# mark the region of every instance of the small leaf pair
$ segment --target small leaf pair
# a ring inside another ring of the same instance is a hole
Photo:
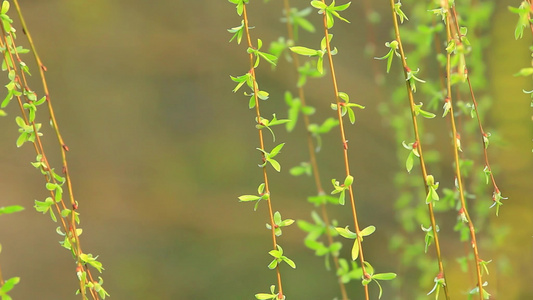
[[[244,9],[244,5],[247,4],[248,4],[249,0],[229,0],[229,2],[234,4],[236,5],[237,13],[240,17],[243,13]]]
[[[261,117],[261,118],[257,125],[256,126],[257,129],[261,129],[266,128],[269,130],[273,137],[273,141],[275,142],[275,135],[271,128],[269,127],[273,126],[283,124],[290,122],[290,120],[286,119],[281,119],[279,120],[277,119],[275,114],[273,114],[273,116],[272,120],[269,120]]]
[[[333,37],[332,33],[327,35],[327,40],[325,36],[321,41],[321,46],[319,50],[317,50],[301,46],[290,47],[290,50],[297,54],[305,56],[313,57],[317,57],[316,69],[321,75],[324,72],[323,67],[323,57],[327,52],[327,43],[330,43]],[[331,55],[336,55],[338,51],[335,47],[331,52]]]
[[[426,180],[427,187],[428,191],[426,198],[425,203],[428,204],[432,203],[434,201],[438,201],[439,200],[439,196],[437,192],[435,191],[439,188],[439,183],[435,181],[433,176],[431,175],[427,175]]]
[[[349,2],[343,5],[335,6],[335,0],[333,0],[331,4],[329,6],[324,3],[324,2],[316,0],[312,0],[314,1],[311,1],[311,5],[316,8],[320,10],[317,12],[320,14],[324,14],[325,12],[326,18],[326,24],[328,29],[332,28],[334,24],[334,17],[338,18],[339,19],[348,23],[351,23],[346,19],[342,17],[341,17],[338,11],[344,11],[350,6],[351,2]]]
[[[524,29],[530,25],[530,21],[529,16],[532,11],[531,12],[531,7],[528,1],[522,1],[522,2],[518,8],[512,7],[508,7],[511,12],[514,13],[518,14],[519,18],[516,26],[514,34],[515,34],[515,39],[517,40],[523,37],[523,33]]]
[[[359,235],[356,233],[349,230],[347,225],[345,228],[339,227],[336,228],[337,232],[342,236],[348,239],[353,239],[354,241],[351,252],[351,256],[354,261],[359,257],[360,243],[362,243],[364,237],[367,236],[371,235],[376,229],[376,227],[371,225],[365,228],[359,232]],[[360,239],[360,241],[357,240]]]
[[[268,266],[269,269],[274,269],[280,264],[278,263],[284,262],[294,269],[296,266],[294,262],[289,258],[288,257],[283,255],[283,249],[278,245],[276,246],[277,250],[273,250],[269,251],[269,254],[274,257],[274,259]]]
[[[321,77],[325,74],[323,74],[323,69],[319,71],[317,61],[306,61],[303,65],[298,68],[299,78],[298,77],[297,87],[303,87],[307,81],[307,77],[316,78]]]
[[[425,118],[434,118],[436,115],[430,112],[422,110],[421,108],[423,105],[422,101],[421,103],[417,105],[415,103],[414,108],[414,112],[416,116],[420,115]]]
[[[289,226],[295,222],[293,219],[290,219],[282,220],[281,215],[277,210],[274,215],[274,225],[275,235],[277,236],[281,236],[282,234],[282,227],[284,227]],[[272,229],[272,225],[267,223],[266,226],[267,229]]]
[[[370,282],[374,282],[378,285],[379,289],[379,292],[378,299],[381,299],[382,295],[382,288],[379,282],[379,280],[390,280],[395,279],[397,275],[394,273],[382,273],[374,274],[374,269],[369,263],[365,261],[364,263],[365,265],[365,269],[366,273],[363,278],[362,283],[365,286],[369,284]]]
[[[341,116],[343,116],[347,113],[348,113],[349,119],[352,124],[356,123],[355,122],[355,114],[353,110],[354,107],[361,108],[359,109],[364,109],[365,107],[361,105],[349,102],[350,100],[348,94],[339,91],[338,96],[343,102],[339,102],[339,104],[335,104],[333,103],[332,102],[331,107],[333,110],[337,110],[340,105],[341,112]]]
[[[337,275],[345,285],[346,284],[348,283],[352,280],[358,280],[363,277],[363,273],[362,268],[359,267],[356,263],[357,262],[351,261],[349,265],[347,260],[343,258],[339,259],[339,267],[337,270]]]
[[[332,195],[337,194],[339,194],[338,202],[341,206],[345,204],[345,191],[349,189],[353,182],[353,176],[349,175],[345,178],[345,179],[343,184],[341,185],[339,181],[336,181],[336,179],[332,179],[332,183],[334,187],[334,189],[331,193]]]
[[[278,161],[274,160],[273,158],[279,154],[285,143],[284,143],[277,145],[271,152],[267,152],[264,150],[260,148],[255,148],[258,150],[262,152],[264,156],[264,162],[263,164],[259,164],[260,167],[265,167],[267,163],[270,163],[275,170],[279,172],[280,172],[281,168],[281,166]]]
[[[493,194],[493,204],[489,207],[491,208],[495,206],[496,206],[496,216],[500,215],[499,214],[499,208],[504,204],[500,201],[503,200],[509,199],[507,197],[503,197],[500,191],[498,190],[496,190]]]
[[[273,66],[276,66],[277,57],[274,55],[264,52],[260,51],[260,48],[261,50],[263,44],[261,39],[258,39],[257,44],[258,44],[257,49],[251,48],[250,46],[247,50],[247,53],[252,54],[256,57],[255,63],[254,64],[254,68],[257,68],[260,62],[261,57],[262,58]]]
[[[420,155],[418,151],[418,144],[417,142],[406,144],[404,140],[402,143],[402,144],[405,149],[410,150],[410,152],[406,160],[406,168],[409,174],[412,169],[414,164],[414,157],[420,157]]]
[[[256,211],[260,201],[263,200],[269,200],[269,193],[265,193],[264,191],[265,187],[265,183],[261,183],[258,188],[258,192],[259,196],[255,195],[243,195],[238,197],[239,201],[242,202],[246,202],[257,201],[254,207],[254,211]]]
[[[435,292],[435,300],[438,300],[439,298],[439,293],[441,288],[444,288],[445,284],[446,286],[445,280],[443,274],[439,273],[434,279],[435,284],[431,291],[426,294],[429,295],[434,292]]]
[[[14,277],[7,279],[0,287],[0,298],[4,300],[4,299],[7,300],[13,299],[8,294],[14,287],[16,285],[20,282],[20,277]],[[6,3],[7,3],[7,1],[3,2]]]
[[[422,224],[421,226],[421,229],[426,233],[425,236],[425,253],[427,253],[428,248],[431,244],[435,237],[434,236],[433,229],[431,225],[429,228],[425,228]],[[440,227],[436,226],[436,231],[439,232],[439,228]]]
[[[390,42],[386,42],[385,45],[386,47],[390,48],[389,52],[385,55],[382,57],[374,57],[374,59],[382,60],[387,59],[387,73],[389,73],[394,55],[398,56],[396,57],[401,57],[400,53],[397,51],[399,47],[399,43],[395,40],[394,40]]]
[[[281,21],[284,22],[288,22],[293,25],[294,40],[297,41],[298,37],[299,28],[301,28],[308,32],[315,33],[315,28],[313,24],[304,17],[308,16],[312,11],[312,7],[308,7],[301,10],[294,8],[289,9],[289,18],[282,18]]]
[[[412,70],[408,68],[406,69],[407,73],[407,76],[406,81],[408,81],[410,85],[411,90],[414,92],[416,92],[416,81],[423,83],[425,83],[425,81],[415,76],[415,75],[419,73],[420,70],[418,68],[416,71],[412,71]]]
[[[301,162],[299,166],[292,167],[289,171],[289,173],[293,176],[299,176],[303,174],[307,174],[305,175],[310,176],[312,175],[312,166],[310,163],[306,162]]]
[[[236,37],[237,41],[237,43],[240,44],[241,42],[244,31],[244,20],[242,20],[240,26],[234,27],[230,29],[227,29],[227,31],[234,34],[230,40],[229,42],[233,41]]]
[[[289,91],[286,91],[284,99],[286,103],[289,107],[288,114],[288,118],[286,126],[286,131],[291,132],[295,128],[300,112],[306,115],[311,115],[315,113],[315,108],[310,106],[304,106],[301,101],[298,97],[293,97]]]
[[[0,215],[5,214],[9,214],[17,212],[24,210],[24,207],[17,205],[12,205],[14,206],[0,207]]]
[[[42,136],[42,133],[38,131],[42,128],[40,123],[32,123],[32,125],[26,123],[22,117],[18,116],[17,116],[15,120],[18,126],[19,126],[19,130],[20,134],[16,142],[17,147],[21,147],[26,141],[35,142],[36,136]]]
[[[275,293],[275,290],[276,286],[275,285],[271,285],[270,288],[270,294],[264,293],[259,293],[255,295],[256,299],[261,300],[284,300],[285,298],[285,296],[281,299],[278,298],[279,293]]]
[[[321,135],[329,133],[331,129],[339,125],[339,121],[331,117],[327,119],[320,125],[315,124],[311,124],[308,126],[308,130],[311,134],[311,135],[317,139],[317,145],[315,151],[318,152],[321,150],[322,142]]]
[[[482,295],[483,299],[490,299],[491,294],[488,293],[485,288],[483,288],[482,291]],[[478,286],[474,288],[469,292],[469,295],[475,295],[480,293],[480,290]],[[483,287],[487,286],[488,284],[488,282],[484,282],[482,285]]]
[[[405,14],[401,9],[401,7],[402,5],[400,0],[398,2],[394,4],[394,10],[396,14],[397,14],[400,19],[400,23],[402,23],[403,25],[404,19],[407,20],[408,20],[407,16]]]

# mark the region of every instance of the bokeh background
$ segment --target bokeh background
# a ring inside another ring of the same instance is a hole
[[[241,23],[233,5],[225,1],[104,1],[48,1],[20,1],[40,55],[48,69],[46,73],[59,125],[70,150],[68,156],[76,197],[80,204],[83,251],[98,255],[104,266],[104,286],[114,299],[252,299],[255,293],[266,290],[275,281],[274,273],[266,268],[271,241],[264,227],[268,217],[264,206],[255,213],[252,205],[238,203],[237,196],[254,192],[262,177],[258,168],[257,133],[254,127],[254,114],[247,109],[247,98],[231,93],[234,85],[228,76],[246,73],[248,64],[244,46],[228,42],[231,36],[226,30]],[[532,131],[529,98],[521,89],[531,89],[531,80],[511,76],[532,62],[528,48],[532,38],[526,32],[524,40],[514,41],[515,16],[508,12],[509,1],[497,1],[489,35],[493,42],[486,54],[487,78],[494,103],[487,116],[488,128],[496,128],[502,139],[491,154],[506,201],[499,218],[491,220],[493,230],[506,230],[503,245],[497,248],[488,243],[482,251],[512,270],[503,274],[491,273],[490,286],[497,299],[533,299],[533,227],[531,143]],[[352,24],[337,22],[334,28],[339,85],[367,109],[358,112],[356,126],[350,126],[348,133],[361,223],[377,225],[378,231],[365,241],[365,254],[382,270],[416,278],[417,274],[401,274],[397,255],[389,251],[388,240],[398,232],[393,201],[398,196],[392,183],[395,173],[404,168],[396,159],[395,137],[379,114],[375,103],[390,98],[387,86],[377,88],[371,75],[372,59],[363,54],[367,37],[362,5],[358,0],[343,14]],[[8,116],[0,119],[0,206],[17,204],[26,207],[26,211],[0,218],[1,265],[4,277],[19,276],[23,279],[11,294],[14,299],[76,299],[75,265],[68,252],[59,246],[54,224],[47,215],[41,215],[32,208],[34,200],[47,197],[42,176],[30,164],[35,155],[29,145],[16,149],[17,128],[14,119],[18,112],[14,104],[7,109]],[[286,295],[292,299],[331,299],[339,293],[333,274],[324,272],[323,261],[303,246],[304,234],[295,226],[285,231],[280,243],[299,267],[295,270],[283,269]],[[271,176],[273,203],[284,217],[308,220],[312,206],[304,199],[315,192],[311,178],[292,178],[286,170],[307,158],[302,128],[291,136],[277,129],[278,142],[287,142],[280,160],[284,170]],[[286,33],[281,22],[281,1],[255,2],[249,7],[255,35],[267,43]],[[281,93],[293,87],[293,77],[289,64],[281,65],[276,73],[263,66],[259,82],[272,96],[264,108],[264,115],[287,116]],[[321,157],[323,179],[342,177],[337,131],[325,138]],[[330,80],[313,80],[309,86],[309,102],[316,107],[330,106]],[[384,16],[374,36],[379,45],[391,40],[387,1],[372,4]],[[349,207],[335,207],[331,212],[341,224],[350,224]],[[442,230],[452,254],[459,240],[451,227]],[[41,92],[33,57],[24,56],[34,75],[33,88]],[[58,150],[51,131],[46,129],[45,138],[48,153]],[[385,299],[401,299],[401,294],[385,283]],[[450,281],[460,272],[452,257],[448,260]],[[316,36],[302,33],[302,42],[311,47],[318,43]],[[317,121],[333,115],[328,109],[319,110]],[[466,299],[467,282],[453,299]],[[348,287],[355,300],[360,286],[354,282]],[[40,121],[47,124],[46,109],[38,110]],[[390,76],[401,76],[399,65],[395,65]],[[314,14],[309,19],[318,26],[321,17]],[[304,7],[309,1],[292,1],[295,6]],[[18,43],[27,45],[20,29]],[[49,154],[59,167],[57,155]],[[489,240],[491,231],[487,230],[484,238]]]

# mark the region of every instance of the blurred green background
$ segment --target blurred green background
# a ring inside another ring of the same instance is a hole
[[[267,267],[271,242],[264,226],[267,221],[266,205],[253,213],[253,206],[237,202],[238,195],[254,193],[261,179],[253,112],[247,109],[247,98],[231,92],[235,85],[228,76],[245,74],[249,64],[244,45],[230,44],[227,29],[240,24],[233,5],[225,1],[77,1],[20,1],[38,50],[48,70],[46,74],[59,124],[70,151],[68,157],[76,198],[80,204],[83,251],[99,255],[104,267],[104,286],[114,299],[252,299],[255,292],[266,292],[276,277]],[[492,149],[491,158],[499,173],[500,188],[507,197],[499,218],[491,220],[493,230],[508,228],[502,248],[482,244],[482,254],[511,267],[511,272],[489,276],[490,288],[496,299],[533,299],[533,248],[531,146],[532,127],[528,96],[520,91],[532,88],[530,79],[514,78],[512,74],[531,63],[528,48],[531,38],[526,31],[524,40],[515,41],[513,33],[516,17],[508,12],[509,1],[498,1],[490,33],[493,42],[487,52],[488,78],[494,105],[487,117],[488,127],[497,129],[504,142]],[[417,274],[401,274],[397,255],[388,250],[388,240],[398,232],[393,202],[397,195],[391,180],[404,167],[396,161],[395,138],[378,113],[376,102],[388,99],[388,91],[374,85],[371,58],[363,55],[367,36],[362,5],[358,0],[343,14],[352,24],[337,22],[334,29],[339,86],[367,109],[358,112],[356,126],[349,126],[348,135],[361,224],[377,226],[377,232],[365,241],[365,253],[379,270],[416,278]],[[18,204],[27,208],[24,212],[0,217],[1,266],[4,277],[19,276],[23,279],[11,293],[14,299],[76,299],[75,265],[68,252],[59,246],[54,222],[33,210],[33,201],[46,198],[43,178],[29,163],[36,157],[30,145],[16,149],[17,127],[14,121],[18,109],[14,103],[6,110],[9,115],[0,120],[0,206]],[[331,299],[339,294],[333,274],[324,272],[323,261],[303,246],[304,234],[295,225],[283,233],[280,243],[299,268],[281,270],[288,299]],[[292,178],[286,170],[307,158],[302,127],[290,136],[278,128],[277,141],[287,143],[280,158],[283,172],[271,176],[273,206],[286,218],[308,219],[312,206],[304,200],[315,193],[311,178]],[[290,65],[281,63],[276,73],[261,65],[260,85],[271,93],[271,99],[262,106],[264,116],[287,117],[282,92],[293,87],[294,77]],[[253,1],[249,8],[255,36],[267,43],[285,34],[285,25],[279,22],[282,9],[281,1]],[[325,138],[321,154],[323,183],[329,188],[328,179],[343,177],[337,130]],[[334,115],[329,109],[331,81],[327,78],[308,83],[309,103],[318,108],[317,121]],[[446,253],[452,254],[446,264],[450,283],[462,276],[452,257],[461,246],[453,229],[453,215],[448,228],[441,226]],[[378,47],[391,39],[387,0],[374,6],[383,16],[375,37]],[[350,224],[351,213],[347,206],[330,209],[340,224]],[[34,73],[32,87],[42,95],[33,58],[28,53],[24,59]],[[48,154],[58,150],[49,127],[44,132]],[[312,48],[319,42],[317,36],[301,33],[302,43]],[[385,299],[401,299],[401,294],[385,283]],[[347,287],[354,300],[358,298],[359,284],[353,283]],[[48,124],[45,107],[37,111],[40,122]],[[454,299],[465,299],[468,283],[463,286]],[[450,170],[442,172],[448,185],[453,175]],[[399,65],[394,65],[391,76],[401,76]],[[318,26],[321,17],[314,14],[309,19]],[[304,7],[309,1],[291,1],[295,6]],[[27,45],[20,29],[18,43]],[[485,240],[490,240],[491,230],[483,231]],[[58,167],[59,158],[49,154]],[[18,21],[14,9],[10,15]]]

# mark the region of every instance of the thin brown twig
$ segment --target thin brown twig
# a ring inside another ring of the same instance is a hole
[[[318,195],[324,195],[325,193],[322,185],[315,151],[315,147],[311,133],[307,128],[309,128],[310,122],[308,114],[303,114],[303,119],[307,134],[307,143],[313,176]],[[327,227],[326,234],[329,247],[333,244],[333,238],[330,231],[330,223],[327,208],[325,203],[321,203],[321,215]],[[289,0],[284,0],[284,7],[287,20],[287,29],[289,40],[294,41],[294,35],[293,28],[290,21],[290,5]],[[305,93],[303,86],[299,86],[297,91],[303,108],[307,107]],[[348,297],[345,285],[340,276],[337,277],[343,300],[348,300]],[[294,52],[291,51],[291,54],[294,67],[297,72],[300,67],[299,56]],[[336,271],[340,269],[339,261],[337,255],[332,255],[332,256]]]
[[[468,71],[466,61],[464,73],[465,71],[467,82],[469,87],[470,95],[472,99],[478,123],[479,130],[481,134],[481,143],[483,147],[485,165],[490,176],[491,181],[494,188],[494,193],[499,195],[500,191],[496,183],[494,175],[493,175],[488,157],[487,145],[485,139],[488,139],[488,134],[484,130],[482,125],[481,118],[478,108],[478,104],[475,97],[470,78]],[[460,26],[459,28],[457,13],[454,5],[450,9],[452,13],[453,18],[453,22],[455,25],[455,30],[458,37],[457,43],[461,43],[460,30]],[[529,26],[533,29],[532,25]]]
[[[260,122],[261,118],[259,103],[258,92],[259,92],[254,65],[254,57],[252,53],[249,54],[250,62],[250,73],[253,79],[253,88],[255,104],[255,107],[257,122]],[[268,198],[268,205],[273,247],[276,251],[278,246],[275,231],[276,228],[274,220],[274,215],[273,211],[271,198]],[[244,26],[246,34],[247,39],[248,47],[254,48],[249,30],[249,23],[247,13],[246,4],[243,3],[243,12]],[[276,271],[279,291],[278,299],[283,299],[284,297],[282,285],[281,274],[279,264],[276,267]],[[264,193],[270,194],[268,178],[266,167],[266,164],[262,169],[265,187]],[[260,149],[265,150],[262,129],[258,129]],[[263,152],[262,159],[265,160],[265,156]]]
[[[13,0],[15,5],[23,28],[23,32],[27,35],[29,42],[39,67],[42,82],[45,93],[46,101],[48,104],[51,120],[60,144],[63,162],[63,171],[68,188],[72,206],[72,210],[70,214],[70,223],[68,226],[63,217],[59,217],[67,238],[71,243],[72,250],[76,257],[77,261],[77,270],[82,270],[86,272],[91,282],[94,281],[90,271],[83,262],[80,256],[82,253],[80,242],[76,228],[76,214],[77,205],[73,198],[71,181],[67,171],[68,170],[65,151],[69,149],[64,143],[59,131],[52,106],[44,73],[45,68],[40,59],[36,51],[34,44],[23,17],[17,0]],[[35,138],[34,147],[36,152],[41,158],[41,162],[44,164],[45,178],[47,182],[59,184],[53,175],[53,171],[45,153],[43,145],[38,133],[37,127],[35,122],[30,122],[23,106],[23,101],[21,96],[16,96],[18,101],[22,116],[26,124],[32,126],[35,134]],[[18,63],[22,62],[16,50],[13,53],[10,48],[16,49],[15,39],[12,33],[8,33],[11,45],[8,44],[6,32],[2,29],[4,33],[4,41],[6,50],[10,56],[11,61],[15,62],[14,55]],[[14,63],[13,68],[18,74],[15,81],[22,86],[25,93],[33,93],[28,84],[24,72],[16,68]],[[67,208],[62,198],[60,202],[63,209],[60,208],[58,203],[54,201],[54,205],[58,214],[61,216],[61,211]],[[80,291],[84,299],[86,298],[85,291],[85,286],[86,282],[80,280]],[[99,299],[98,295],[93,288],[89,289],[93,299]],[[55,199],[55,191],[50,191],[52,199]],[[26,95],[23,92],[24,102],[29,102]],[[9,71],[12,68],[7,63]]]
[[[406,88],[408,96],[415,138],[415,144],[412,148],[415,148],[415,145],[419,155],[422,177],[424,183],[426,194],[428,194],[430,190],[427,182],[428,174],[423,154],[423,149],[420,137],[417,118],[415,111],[415,105],[413,92],[409,80],[406,80]],[[433,205],[430,201],[427,205],[435,243],[435,249],[437,257],[439,272],[438,277],[444,279],[444,283],[443,287],[446,299],[449,299],[448,285],[446,281],[445,272],[441,253],[439,237],[438,234],[436,221],[433,208]],[[397,18],[394,6],[394,0],[390,0],[390,3],[396,40],[398,44],[400,54],[405,78],[407,78],[409,70],[402,42]]]
[[[446,101],[450,102],[449,109],[450,120],[452,131],[452,138],[454,147],[453,151],[455,167],[456,179],[459,191],[459,195],[461,204],[460,214],[464,216],[469,228],[471,239],[471,244],[474,254],[474,258],[477,274],[477,283],[479,291],[479,299],[483,300],[483,286],[479,254],[474,225],[468,211],[465,199],[459,157],[459,138],[456,126],[452,100],[451,77],[451,53],[447,52],[446,76],[447,80],[447,96]],[[447,0],[444,0],[445,7],[442,8],[446,10],[446,29],[448,42],[452,41],[452,26],[451,24],[452,20],[449,11],[450,6]]]
[[[350,176],[350,168],[348,154],[348,146],[345,134],[343,120],[341,110],[341,104],[334,65],[332,57],[329,36],[326,13],[323,13],[323,27],[330,70],[333,87],[334,96],[337,107],[337,115],[339,122],[340,133],[343,149],[344,165],[346,176]],[[354,195],[353,190],[353,184],[348,187],[355,230],[357,242],[359,247],[359,257],[364,278],[370,278],[370,274],[367,273],[361,240],[359,237],[360,235],[360,229],[358,220]],[[369,300],[369,294],[368,285],[364,285],[365,295],[365,299]],[[324,0],[321,2],[325,4]]]

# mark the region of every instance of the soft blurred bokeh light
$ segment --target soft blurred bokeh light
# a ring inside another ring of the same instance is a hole
[[[80,205],[83,250],[98,255],[106,270],[102,275],[112,299],[252,299],[255,292],[266,291],[275,280],[274,273],[266,268],[271,248],[265,206],[253,213],[253,205],[237,203],[238,195],[253,193],[261,181],[254,116],[241,93],[233,94],[230,76],[246,73],[248,62],[244,46],[228,42],[231,36],[226,30],[241,23],[232,5],[226,1],[69,1],[51,0],[47,1],[20,1],[40,55],[48,69],[46,73],[59,125],[70,150],[68,155],[76,199]],[[515,16],[508,13],[505,1],[499,1],[491,33],[495,45],[487,54],[491,92],[495,104],[488,117],[491,128],[497,128],[505,142],[497,147],[492,158],[500,174],[502,191],[511,198],[503,205],[500,217],[491,221],[494,227],[510,229],[503,249],[485,248],[496,261],[505,254],[512,272],[491,278],[491,286],[504,300],[533,298],[532,231],[531,113],[527,96],[520,91],[531,87],[530,79],[513,78],[512,74],[530,63],[527,32],[523,41],[513,41]],[[345,14],[352,24],[337,22],[334,30],[341,90],[348,91],[354,100],[368,108],[358,112],[356,126],[349,127],[349,143],[361,223],[377,225],[378,231],[365,241],[365,252],[380,270],[400,273],[398,258],[388,250],[388,241],[398,230],[393,202],[397,194],[392,183],[395,173],[404,168],[396,161],[395,138],[377,111],[376,103],[390,96],[386,88],[378,91],[371,74],[372,59],[363,53],[367,37],[362,5],[356,0]],[[43,178],[29,163],[36,157],[30,144],[17,150],[15,143],[18,131],[14,120],[18,110],[14,102],[7,110],[8,116],[0,119],[0,206],[16,204],[26,207],[24,212],[0,217],[1,266],[4,277],[19,276],[23,279],[11,293],[14,299],[77,299],[75,266],[69,252],[60,247],[55,223],[32,208],[34,201],[46,198]],[[295,226],[284,232],[281,244],[298,265],[297,270],[282,269],[289,299],[331,299],[339,293],[333,274],[324,272],[323,261],[303,246],[304,234]],[[307,158],[303,128],[290,136],[278,128],[277,141],[287,143],[280,158],[284,169],[271,177],[273,203],[285,218],[308,219],[312,206],[304,198],[315,193],[312,179],[290,177],[288,168]],[[287,116],[282,92],[293,87],[294,77],[289,64],[272,73],[266,65],[260,67],[260,84],[271,93],[271,99],[263,107],[263,115]],[[286,33],[280,21],[282,8],[281,1],[253,1],[249,8],[255,35],[267,43]],[[321,155],[324,183],[343,176],[337,132],[326,137]],[[333,115],[329,110],[331,84],[328,78],[309,83],[309,103],[319,108],[317,121]],[[375,37],[378,47],[391,39],[386,1],[373,4],[383,16]],[[49,127],[44,131],[46,148],[56,166],[60,167],[56,141]],[[340,224],[351,224],[349,207],[336,207],[331,210]],[[42,93],[33,57],[27,53],[25,60],[33,72],[32,87]],[[320,40],[315,36],[301,32],[302,43],[312,48]],[[458,244],[456,233],[450,228],[444,230],[450,243]],[[44,107],[38,111],[39,121],[48,125],[47,111]],[[359,284],[351,283],[347,289],[358,300]],[[393,289],[385,282],[385,299],[392,299]],[[452,274],[459,270],[452,257],[448,263]],[[20,29],[17,43],[28,45]],[[401,71],[397,64],[391,72],[398,77]],[[515,299],[502,296],[511,288]],[[309,1],[291,1],[302,8]],[[318,26],[320,19],[314,14],[310,19]]]

